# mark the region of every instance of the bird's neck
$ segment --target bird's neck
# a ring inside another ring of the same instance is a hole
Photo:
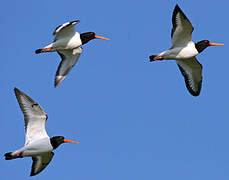
[[[50,138],[50,142],[54,150],[55,149],[62,143],[60,143],[53,138]]]

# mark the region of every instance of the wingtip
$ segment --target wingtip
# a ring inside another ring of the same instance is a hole
[[[76,21],[72,21],[75,23],[80,23],[80,20],[74,20]]]
[[[174,10],[174,14],[176,11],[176,13],[180,11],[183,13],[183,12],[179,6],[180,5],[176,4]]]
[[[200,95],[202,82],[201,80],[198,85],[198,87],[199,87],[197,91],[193,91],[191,88],[187,87],[187,84],[186,86],[189,92],[192,96],[197,97]]]
[[[14,91],[16,95],[20,95],[21,93],[21,95],[25,93],[23,92],[17,88],[15,86]]]
[[[40,173],[35,173],[32,171],[31,170],[30,176],[34,176],[38,174]]]
[[[55,79],[54,86],[56,88],[60,82],[59,81]]]
[[[55,78],[54,87],[56,87],[64,80],[66,76],[56,76]]]
[[[35,176],[35,174],[31,172],[30,175],[31,176]]]
[[[15,87],[14,90],[15,91],[19,91],[19,89]]]
[[[201,90],[197,91],[193,91],[191,88],[187,87],[187,84],[186,86],[189,92],[192,96],[196,97],[200,95]]]
[[[179,5],[177,4],[176,4],[174,9],[180,9]]]
[[[14,91],[16,95],[17,95],[21,93],[21,91],[17,88],[15,86]]]
[[[192,96],[197,97],[201,94],[199,93],[195,94],[191,94]]]

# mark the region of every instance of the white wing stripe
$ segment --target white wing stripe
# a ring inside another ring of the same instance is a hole
[[[191,37],[193,29],[194,29],[191,23],[179,7],[180,6],[176,5],[174,10],[173,13],[172,20],[173,26],[171,35],[172,39],[172,47],[183,47],[189,43],[192,39]]]
[[[56,73],[55,82],[55,86],[56,86],[65,79],[65,78],[71,70],[74,65],[75,65],[79,58],[82,52],[82,48],[80,47],[79,47],[75,49],[57,51],[60,56],[61,56],[62,60],[60,64],[59,65],[58,69]]]
[[[40,106],[28,96],[22,92],[15,88],[15,94],[21,109],[24,115],[25,125],[26,141],[25,143],[26,145],[38,139],[46,137],[49,137],[46,131],[46,124],[47,116],[46,114]]]
[[[186,85],[186,86],[189,91],[193,96],[197,96],[200,94],[202,82],[202,65],[197,61],[195,57],[194,58],[183,60],[178,60],[176,61],[181,72],[184,77]]]
[[[54,30],[53,35],[54,35],[59,32],[65,28],[69,26],[72,26],[73,24],[73,26],[80,22],[79,20],[75,20],[77,21],[67,22],[59,26]]]
[[[68,22],[61,25],[56,28],[53,33],[54,37],[54,42],[55,42],[60,39],[72,39],[70,38],[74,36],[76,32],[75,27],[76,24],[80,22],[78,21],[71,21],[73,22]]]

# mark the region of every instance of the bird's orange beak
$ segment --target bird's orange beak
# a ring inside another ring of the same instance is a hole
[[[225,44],[217,43],[213,43],[209,42],[209,45],[212,46],[221,46]]]
[[[95,38],[107,40],[110,40],[107,38],[103,37],[96,35],[95,34]]]
[[[69,140],[65,139],[64,138],[64,142],[73,143],[80,143],[78,142]]]

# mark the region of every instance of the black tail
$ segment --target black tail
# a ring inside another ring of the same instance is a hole
[[[154,58],[158,55],[151,55],[150,57],[149,55],[150,62],[155,61],[155,59]]]
[[[41,53],[42,51],[42,49],[38,49],[34,52],[37,54]]]
[[[9,153],[5,153],[4,157],[5,155],[5,160],[10,160],[15,158],[11,155],[13,153],[11,152],[7,152]]]

